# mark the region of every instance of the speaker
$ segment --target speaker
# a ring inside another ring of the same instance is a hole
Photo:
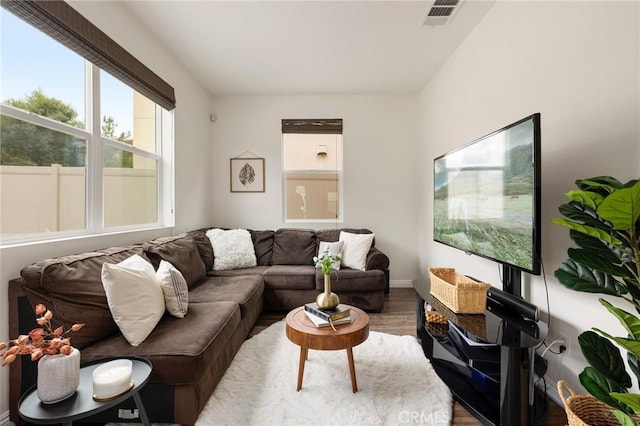
[[[538,307],[520,298],[503,291],[492,286],[488,291],[487,296],[489,300],[500,305],[503,309],[512,313],[517,314],[527,319],[534,321],[538,321],[539,313]]]

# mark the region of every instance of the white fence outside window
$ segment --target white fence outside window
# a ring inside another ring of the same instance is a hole
[[[85,210],[86,200],[86,169],[82,167],[64,167],[55,164],[50,166],[0,166],[0,236],[8,237],[26,234],[80,230],[85,228],[86,214]],[[104,168],[103,184],[104,188],[104,221],[107,226],[116,226],[134,223],[155,223],[157,219],[157,173],[156,169],[126,168]]]

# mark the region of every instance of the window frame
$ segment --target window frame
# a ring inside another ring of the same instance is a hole
[[[320,131],[303,131],[289,132],[285,131],[285,121],[290,122],[311,121],[318,122],[324,120],[283,120],[283,126],[281,147],[282,181],[282,219],[283,223],[302,224],[310,224],[314,223],[325,224],[333,224],[344,223],[344,140],[344,136],[342,132],[342,121],[340,118],[340,131],[318,132]],[[328,175],[337,175],[338,179],[338,183],[337,187],[338,195],[337,204],[338,202],[337,217],[333,218],[288,218],[288,202],[289,200],[287,186],[288,176],[293,174]],[[319,133],[340,135],[341,138],[339,155],[342,159],[342,167],[339,169],[285,169],[285,134],[293,135],[297,134],[310,135],[320,134]],[[338,120],[327,120],[333,123]]]
[[[0,237],[0,247],[24,243],[43,242],[72,237],[98,235],[163,227],[170,227],[174,225],[173,205],[174,192],[173,179],[173,111],[167,111],[156,103],[155,136],[156,152],[154,153],[102,136],[101,132],[100,89],[100,67],[85,59],[85,127],[80,128],[4,104],[0,102],[0,114],[31,124],[80,138],[86,140],[87,148],[85,167],[85,225],[83,229],[33,233]],[[104,222],[103,199],[104,195],[103,178],[103,150],[106,145],[143,157],[156,161],[156,218],[156,222],[106,227]]]

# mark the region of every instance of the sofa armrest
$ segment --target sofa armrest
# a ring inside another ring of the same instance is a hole
[[[28,357],[22,356],[18,356],[14,362],[9,365],[9,419],[17,425],[25,425],[18,412],[19,399],[28,389],[36,383],[37,373],[37,362],[31,362]],[[27,297],[24,291],[22,278],[17,278],[9,281],[9,287],[8,291],[9,299],[9,337],[28,334],[33,329],[38,327],[35,320],[34,309]]]
[[[373,247],[367,255],[366,265],[366,269],[369,270],[377,269],[378,270],[387,271],[389,267],[390,262],[388,256],[386,255],[377,248]]]
[[[390,289],[390,281],[389,266],[390,262],[388,256],[375,247],[370,249],[370,250],[367,256],[366,267],[367,270],[371,270],[375,269],[383,271],[385,275],[385,294],[388,294]]]

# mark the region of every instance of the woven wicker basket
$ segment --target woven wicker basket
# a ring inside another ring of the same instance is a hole
[[[446,317],[440,313],[435,311],[429,311],[425,310],[425,316],[426,322],[433,323],[443,324],[447,324],[448,321]]]
[[[447,336],[448,329],[448,325],[446,324],[434,323],[427,323],[429,322],[425,323],[424,328],[431,336],[436,337],[443,337]]]
[[[431,281],[430,291],[432,295],[439,299],[443,304],[456,313],[467,313],[471,314],[484,313],[486,308],[486,302],[487,294],[490,284],[477,282],[461,274],[456,272],[454,268],[440,268],[430,267],[429,270]]]
[[[430,301],[425,303],[425,312],[429,311],[429,304],[448,321],[457,325],[469,332],[482,339],[486,339],[486,319],[484,314],[457,314],[452,311],[436,298],[432,297]]]
[[[558,393],[565,407],[569,426],[608,426],[615,425],[620,423],[614,415],[611,407],[591,395],[577,395],[566,381],[560,380],[557,384]],[[565,397],[565,389],[570,393],[569,397]]]

